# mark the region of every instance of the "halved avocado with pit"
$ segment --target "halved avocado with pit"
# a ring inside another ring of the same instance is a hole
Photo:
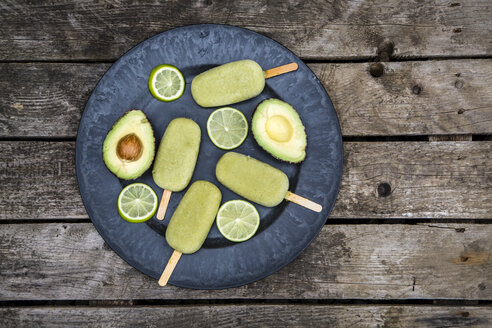
[[[155,140],[153,130],[145,114],[140,110],[130,110],[118,119],[106,136],[103,145],[103,160],[108,169],[119,178],[129,180],[135,179],[141,176],[151,165],[154,158],[155,150]]]
[[[298,114],[290,104],[278,99],[271,98],[263,101],[258,105],[253,115],[252,120],[251,127],[254,138],[261,147],[276,158],[287,162],[296,163],[302,162],[306,156],[306,151],[307,139],[304,126]]]

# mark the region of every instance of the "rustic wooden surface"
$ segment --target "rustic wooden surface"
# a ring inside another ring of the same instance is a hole
[[[216,327],[338,326],[401,327],[492,327],[492,19],[492,2],[479,0],[395,0],[225,1],[213,0],[153,2],[143,1],[18,1],[0,1],[0,327],[131,326]],[[175,27],[200,23],[224,23],[249,28],[281,42],[304,60],[325,86],[337,110],[344,138],[344,170],[340,192],[332,213],[318,237],[296,260],[275,274],[254,283],[237,288],[215,291],[192,290],[173,287],[159,288],[156,281],[136,271],[113,252],[94,229],[86,213],[76,185],[74,149],[78,124],[88,97],[102,75],[117,58],[146,38]]]
[[[0,300],[15,300],[46,299],[52,300],[93,299],[117,300],[122,299],[330,299],[464,299],[487,300],[492,298],[492,251],[492,225],[437,224],[401,225],[326,225],[315,241],[291,264],[269,277],[243,287],[215,291],[186,289],[174,287],[159,288],[157,281],[141,274],[127,264],[108,247],[90,223],[15,224],[0,230],[0,273]]]
[[[344,142],[344,168],[340,192],[330,218],[458,218],[462,219],[489,218],[492,211],[492,184],[490,180],[492,172],[492,143],[488,142]],[[29,220],[63,218],[87,218],[78,190],[75,171],[75,142],[8,141],[0,143],[0,195],[6,195],[0,198],[0,220]],[[385,185],[388,190],[380,190]]]
[[[492,133],[492,94],[489,89],[492,82],[492,60],[443,60],[384,63],[385,75],[376,78],[369,74],[370,63],[308,64],[323,83],[330,95],[339,116],[343,135],[348,136],[483,134]],[[9,63],[0,65],[0,75],[7,77],[0,80],[0,137],[44,137],[75,138],[77,131],[78,123],[85,104],[93,88],[111,64],[37,63]]]
[[[386,38],[395,42],[397,58],[481,56],[492,54],[490,15],[492,11],[489,2],[481,0],[462,0],[409,1],[401,0],[353,1],[349,0],[329,1],[318,0],[306,1],[290,0],[282,3],[257,0],[229,1],[225,0],[173,1],[150,3],[144,0],[134,1],[65,1],[55,4],[47,0],[34,2],[26,1],[2,1],[0,15],[2,26],[0,33],[0,60],[115,60],[134,45],[164,30],[184,25],[204,23],[232,24],[260,32],[282,43],[301,57],[307,59],[366,59],[375,57],[377,45]]]
[[[3,318],[0,327],[17,325],[15,324],[58,327],[86,327],[88,323],[100,327],[155,327],[180,326],[193,328],[212,327],[299,327],[303,326],[316,327],[407,327],[411,328],[472,326],[487,328],[492,325],[492,312],[482,307],[468,307],[446,306],[442,307],[424,306],[366,306],[304,305],[241,305],[201,306],[182,306],[172,307],[164,306],[95,308],[91,307],[41,307],[25,308],[17,307],[6,309],[0,309],[0,316]]]

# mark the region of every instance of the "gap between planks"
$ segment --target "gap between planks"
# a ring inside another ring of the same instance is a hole
[[[13,60],[0,60],[0,64],[34,64],[38,63],[69,64],[114,64],[119,58],[106,59],[104,58],[89,60],[84,58],[66,59],[45,59],[47,60],[31,58],[33,59]],[[416,61],[414,62],[425,61],[465,60],[492,59],[491,55],[459,56],[423,56],[413,55],[403,56],[394,55],[389,58],[393,63]],[[375,55],[376,56],[363,56],[359,58],[343,57],[334,59],[328,58],[298,57],[306,64],[339,64],[362,63],[370,63],[379,61],[379,57]]]
[[[451,134],[449,135],[412,135],[376,136],[355,136],[347,135],[342,137],[343,142],[408,142],[419,141],[423,142],[432,141],[436,142],[439,141],[489,141],[489,134]],[[44,136],[20,136],[10,137],[0,136],[0,142],[76,142],[76,137],[72,136],[56,136],[52,137]]]
[[[219,306],[236,305],[283,305],[287,304],[292,305],[339,305],[348,306],[371,305],[419,306],[432,305],[436,307],[455,306],[465,306],[488,307],[492,307],[492,300],[466,299],[221,299],[142,299],[86,300],[82,299],[66,300],[24,300],[0,301],[0,308],[5,307],[49,307],[53,306],[60,307],[105,307],[103,308],[132,306],[133,308],[144,307],[179,306],[200,306],[215,305]]]
[[[471,218],[470,219],[454,218],[437,219],[427,218],[396,218],[386,219],[364,218],[333,218],[329,216],[326,220],[325,225],[407,225],[427,225],[430,227],[439,227],[440,224],[492,224],[492,220],[480,218],[475,219]],[[51,218],[37,219],[33,218],[19,219],[10,219],[0,220],[0,225],[25,224],[42,223],[47,224],[56,223],[61,224],[66,223],[70,224],[75,223],[91,223],[92,221],[89,217],[83,218],[72,218],[68,217],[66,218]]]

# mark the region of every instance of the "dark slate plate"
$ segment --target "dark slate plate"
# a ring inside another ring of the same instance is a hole
[[[199,107],[193,100],[190,93],[190,83],[195,75],[214,66],[241,59],[256,60],[264,70],[292,62],[298,62],[298,71],[268,79],[264,90],[258,97],[233,105],[250,118],[256,105],[265,98],[275,97],[290,103],[298,112],[306,128],[308,144],[306,161],[298,165],[287,164],[276,160],[258,146],[251,135],[235,151],[246,154],[266,162],[284,171],[290,177],[291,191],[322,204],[323,212],[317,213],[285,201],[274,209],[256,205],[261,217],[261,225],[256,235],[244,243],[232,243],[223,238],[214,224],[203,247],[197,253],[182,256],[170,280],[172,285],[201,289],[217,289],[238,286],[252,282],[272,274],[293,260],[305,249],[321,230],[336,200],[342,174],[343,152],[341,132],[337,116],[329,97],[320,82],[308,67],[289,50],[269,38],[246,29],[224,25],[203,24],[178,28],[157,35],[139,44],[119,59],[106,73],[99,82],[86,105],[79,127],[76,145],[76,168],[80,192],[87,211],[96,229],[115,252],[132,266],[155,279],[159,278],[172,252],[164,237],[166,227],[174,210],[185,192],[173,193],[165,219],[162,223],[154,217],[145,223],[137,224],[129,223],[120,218],[116,206],[117,194],[130,182],[117,179],[105,166],[102,159],[102,142],[113,124],[127,109],[138,108],[145,112],[153,126],[157,145],[168,123],[175,117],[190,117],[202,127],[202,139],[199,157],[192,181],[200,179],[211,181],[219,187],[223,195],[223,202],[239,197],[221,185],[215,178],[215,164],[224,152],[213,145],[206,134],[206,121],[212,110]],[[175,65],[183,71],[187,84],[184,95],[176,101],[169,103],[160,102],[152,97],[147,86],[147,79],[153,67],[163,63]],[[147,183],[161,196],[162,190],[153,183],[150,169],[136,181]]]

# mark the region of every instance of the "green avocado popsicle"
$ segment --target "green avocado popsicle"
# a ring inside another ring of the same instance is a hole
[[[239,195],[251,201],[267,207],[273,207],[279,204],[285,199],[310,209],[317,212],[322,211],[322,206],[307,199],[288,191],[289,187],[289,181],[287,176],[282,171],[277,169],[272,166],[248,156],[234,152],[228,152],[221,157],[216,166],[216,176],[220,183]]]
[[[259,64],[252,60],[247,59],[232,62],[224,64],[201,73],[192,80],[191,91],[193,97],[197,104],[203,107],[210,107],[223,106],[243,101],[255,97],[261,93],[265,86],[265,79],[295,70],[299,67],[295,62],[264,71]]]
[[[166,241],[174,250],[159,280],[159,285],[165,286],[182,254],[191,254],[199,250],[203,244],[208,234],[217,214],[220,204],[222,196],[220,190],[213,184],[207,181],[198,180],[194,182],[189,188],[183,197],[172,217],[166,231]]]
[[[162,138],[156,157],[152,172],[155,183],[160,187],[174,192],[178,192],[184,189],[189,183],[193,174],[196,163],[199,150],[201,135],[200,127],[193,120],[185,118],[176,118],[170,122]]]
[[[169,245],[174,249],[184,254],[190,254],[199,250],[205,240],[214,221],[221,201],[221,192],[215,185],[207,181],[198,180],[194,182],[187,191],[180,202],[171,219],[166,231],[166,239]]]
[[[152,171],[154,181],[160,187],[164,189],[164,191],[157,214],[157,218],[161,221],[164,217],[171,192],[178,192],[183,190],[189,183],[192,177],[195,167],[199,151],[201,136],[201,131],[199,126],[193,120],[185,118],[176,118],[170,122],[161,140]]]
[[[216,166],[216,177],[222,184],[236,193],[251,201],[255,202],[261,205],[271,207],[278,205],[285,198],[289,188],[289,181],[287,176],[281,171],[267,164],[245,155],[234,152],[228,152],[221,157]]]

